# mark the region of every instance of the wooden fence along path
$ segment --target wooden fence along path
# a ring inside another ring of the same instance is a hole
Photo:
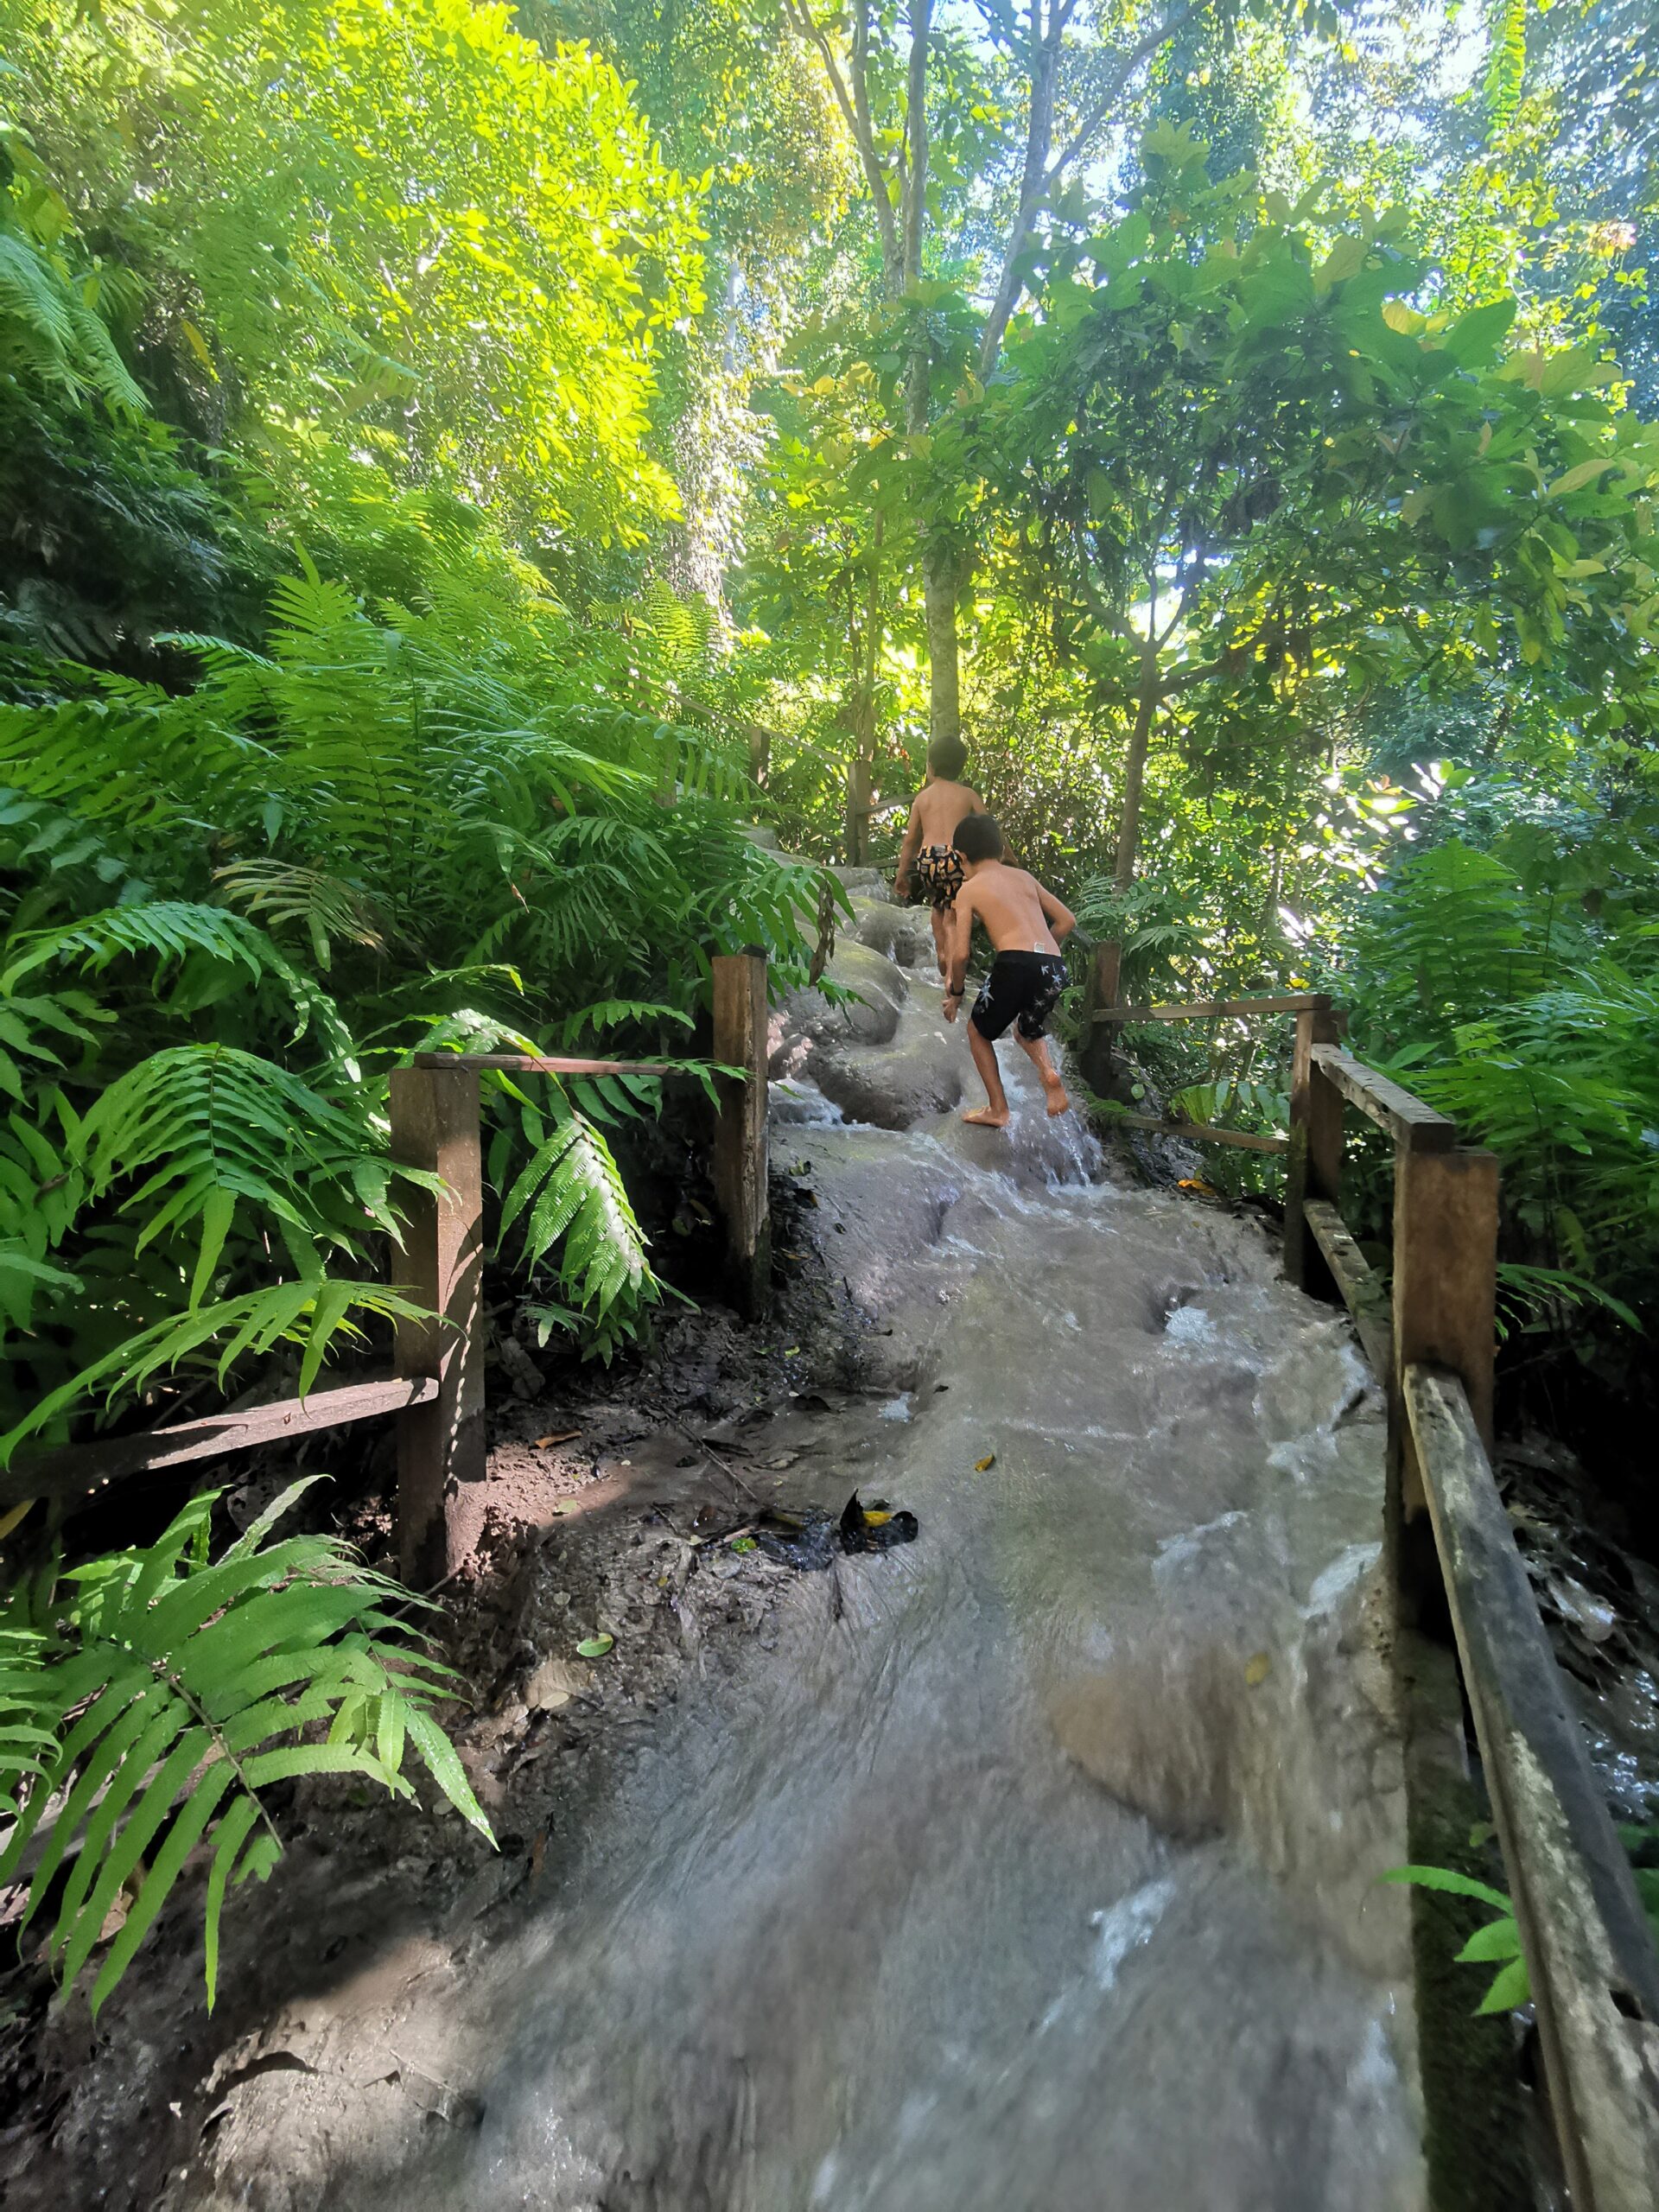
[[[1465,1702],[1504,1862],[1535,2003],[1548,2101],[1575,2212],[1654,2212],[1659,2206],[1659,1956],[1540,1618],[1491,1467],[1498,1174],[1495,1155],[1459,1144],[1456,1123],[1344,1050],[1330,999],[1306,994],[1140,1008],[1107,1005],[1092,1014],[1097,1023],[1294,1014],[1296,1025],[1287,1140],[1124,1115],[1128,1126],[1287,1153],[1284,1258],[1289,1279],[1313,1294],[1342,1299],[1388,1398],[1384,1544],[1394,1601],[1396,1673],[1404,1690],[1410,1856],[1431,1862],[1445,1833],[1447,1764],[1465,1772]],[[1348,1108],[1378,1125],[1394,1144],[1391,1281],[1385,1289],[1343,1221],[1338,1203]],[[1421,2067],[1429,2121],[1430,2189],[1436,2212],[1463,2212],[1467,2180],[1450,2178],[1435,2149],[1469,2133],[1468,2076],[1422,2017]],[[1418,1988],[1446,1974],[1428,1949],[1445,1942],[1431,1897],[1413,1891]],[[1436,1689],[1435,1643],[1444,1635],[1456,1652],[1456,1678]],[[1465,1786],[1463,1834],[1478,1799]]]
[[[1098,1007],[1096,1024],[1294,1014],[1296,1027],[1287,1139],[1122,1115],[1125,1125],[1287,1154],[1285,1257],[1290,1280],[1317,1295],[1341,1297],[1387,1394],[1389,1443],[1384,1540],[1395,1608],[1396,1661],[1407,1650],[1407,1783],[1413,1849],[1436,1827],[1429,1809],[1448,1751],[1463,1760],[1462,1700],[1466,1699],[1530,1975],[1551,2108],[1575,2212],[1652,2212],[1659,2204],[1659,1967],[1632,1879],[1572,1715],[1491,1468],[1498,1168],[1492,1154],[1459,1146],[1455,1123],[1344,1051],[1329,999],[1304,994],[1141,1008]],[[396,1376],[47,1454],[0,1474],[0,1510],[29,1498],[82,1496],[114,1480],[390,1414],[398,1421],[397,1527],[401,1570],[415,1588],[432,1587],[455,1566],[454,1499],[486,1473],[480,1072],[588,1075],[657,1071],[658,1064],[511,1054],[421,1054],[391,1077],[392,1152],[400,1163],[435,1172],[443,1187],[411,1203],[407,1248],[410,1285],[434,1318],[399,1325]],[[766,960],[751,950],[714,960],[714,1058],[741,1074],[719,1077],[711,1165],[733,1297],[752,1313],[763,1304],[766,1275]],[[1392,1137],[1395,1160],[1392,1285],[1385,1291],[1344,1223],[1338,1207],[1345,1110],[1351,1106]],[[1436,2171],[1434,2145],[1464,2127],[1463,2079],[1424,2027],[1421,2064],[1436,2212],[1463,2209]],[[1419,1989],[1436,1971],[1433,1915],[1413,1892]],[[1443,1624],[1459,1671],[1433,1694],[1435,1637]]]
[[[486,1454],[483,1381],[487,1338],[482,1287],[484,1254],[480,1072],[585,1076],[662,1072],[662,1064],[541,1055],[423,1053],[391,1076],[391,1153],[400,1164],[431,1171],[442,1179],[442,1192],[417,1191],[410,1203],[403,1275],[431,1318],[398,1323],[395,1376],[314,1389],[310,1394],[139,1433],[62,1448],[0,1470],[0,1512],[30,1500],[80,1498],[113,1482],[392,1414],[397,1421],[397,1526],[401,1573],[415,1589],[430,1589],[454,1569],[458,1486],[485,1478]],[[743,1073],[718,1076],[711,1160],[731,1294],[747,1310],[759,1306],[768,1270],[766,1113],[766,957],[749,950],[713,958],[715,1062]]]

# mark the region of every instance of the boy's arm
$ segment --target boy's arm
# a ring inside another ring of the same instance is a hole
[[[895,879],[895,893],[901,898],[908,895],[910,874],[920,844],[921,828],[919,796],[912,803],[904,838],[899,853]]]
[[[1076,927],[1076,918],[1069,909],[1044,887],[1038,883],[1036,887],[1042,910],[1057,943],[1063,942],[1065,936]]]
[[[974,893],[971,886],[964,885],[957,893],[953,910],[953,932],[946,992],[947,1018],[955,1020],[955,1005],[962,999],[971,944],[974,912]]]

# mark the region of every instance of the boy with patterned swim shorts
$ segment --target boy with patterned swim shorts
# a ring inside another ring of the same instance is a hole
[[[986,814],[983,800],[976,791],[959,780],[967,753],[959,738],[937,739],[928,748],[928,779],[913,801],[898,862],[894,891],[902,900],[916,888],[931,901],[933,933],[942,982],[945,978],[949,960],[953,905],[963,880],[963,864],[953,846],[957,825],[969,816]]]
[[[984,925],[996,953],[990,976],[978,994],[969,1017],[969,1040],[975,1064],[986,1086],[988,1104],[963,1115],[969,1124],[1005,1128],[1010,1114],[997,1063],[995,1041],[1014,1024],[1016,1040],[1033,1062],[1044,1085],[1050,1117],[1067,1112],[1071,1103],[1050,1054],[1044,1031],[1067,981],[1059,942],[1076,925],[1072,913],[1028,873],[1007,864],[1001,830],[988,814],[980,813],[963,820],[952,842],[963,865],[963,885],[956,898],[952,944],[944,1009],[947,1020],[954,1021],[961,1003],[975,918]]]

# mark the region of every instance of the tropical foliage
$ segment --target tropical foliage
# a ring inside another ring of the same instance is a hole
[[[94,2013],[119,1981],[194,1854],[205,1863],[205,1975],[209,2007],[217,1992],[220,1914],[229,1889],[270,1875],[283,1850],[267,1800],[276,1785],[320,1775],[359,1776],[401,1797],[415,1796],[407,1768],[418,1759],[439,1792],[487,1839],[492,1832],[432,1707],[454,1693],[454,1672],[434,1656],[428,1636],[399,1612],[417,1600],[363,1567],[331,1537],[273,1533],[307,1484],[286,1491],[215,1560],[207,1554],[214,1492],[194,1498],[153,1544],[26,1580],[0,1606],[0,1808],[10,1829],[0,1857],[0,1886],[25,1878],[24,1925],[55,1908],[46,1942],[64,1985],[73,1984],[118,1920],[91,1992]]]

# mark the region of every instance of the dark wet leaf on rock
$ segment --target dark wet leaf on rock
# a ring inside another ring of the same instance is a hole
[[[829,1567],[841,1554],[881,1551],[913,1540],[919,1531],[916,1516],[908,1511],[893,1509],[886,1501],[872,1500],[868,1509],[855,1491],[839,1518],[816,1508],[798,1515],[771,1509],[752,1523],[755,1545],[768,1559],[801,1571],[819,1571]]]
[[[866,1509],[855,1491],[843,1511],[838,1529],[842,1546],[849,1553],[885,1549],[914,1540],[919,1530],[916,1516],[908,1511],[892,1509],[885,1500],[873,1500]]]

